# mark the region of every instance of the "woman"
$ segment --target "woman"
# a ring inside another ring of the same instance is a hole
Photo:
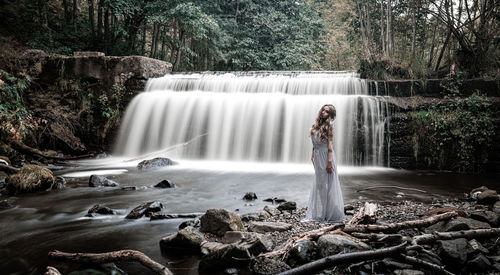
[[[311,158],[315,171],[315,181],[312,187],[310,194],[309,202],[305,220],[310,221],[326,222],[333,223],[345,221],[343,199],[338,177],[335,155],[333,151],[333,122],[336,116],[336,111],[334,106],[330,104],[325,104],[320,110],[318,115],[310,131],[310,135],[312,139],[313,149]]]

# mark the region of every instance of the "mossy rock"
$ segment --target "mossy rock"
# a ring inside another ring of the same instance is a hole
[[[55,181],[52,171],[46,168],[36,165],[31,165],[27,164],[22,167],[19,173],[12,175],[9,179],[7,184],[7,188],[10,193],[24,193],[35,192],[48,189]]]

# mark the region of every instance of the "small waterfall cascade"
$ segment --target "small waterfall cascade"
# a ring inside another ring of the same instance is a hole
[[[309,162],[312,148],[309,131],[322,105],[329,103],[336,107],[337,115],[334,125],[334,148],[339,165],[359,165],[382,166],[388,151],[385,145],[385,130],[387,126],[388,110],[387,104],[378,97],[368,96],[368,83],[353,72],[235,72],[229,73],[207,72],[170,74],[163,77],[149,80],[145,90],[131,101],[125,112],[114,154],[125,156],[136,156],[174,147],[167,153],[170,158],[239,161],[290,162],[296,163]]]

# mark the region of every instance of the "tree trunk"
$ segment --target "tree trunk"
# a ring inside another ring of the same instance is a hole
[[[412,65],[415,56],[415,52],[416,34],[417,24],[418,4],[413,1],[412,6],[412,18],[411,16],[412,22],[412,36],[411,45],[410,62]]]
[[[94,48],[95,45],[95,41],[96,37],[95,33],[94,16],[94,4],[93,0],[88,0],[89,18],[89,25],[90,25],[92,44]]]
[[[434,71],[438,71],[441,61],[446,49],[448,44],[451,37],[451,31],[448,31],[448,33],[444,42],[437,60],[436,65]]]
[[[69,11],[69,7],[68,0],[63,0],[63,4],[64,14],[65,23],[66,25],[70,25],[71,21],[71,15]]]
[[[381,13],[380,16],[381,16],[380,21],[380,36],[382,52],[385,56],[386,54],[386,48],[384,30],[385,25],[384,22],[384,10],[383,1],[381,1],[380,4]]]
[[[162,27],[161,36],[161,43],[160,58],[161,60],[165,60],[165,56],[166,56],[165,52],[166,36],[166,26],[164,26]]]
[[[73,11],[72,22],[74,27],[74,31],[77,32],[77,22],[78,8],[78,4],[77,0],[73,0],[73,6],[72,13]]]
[[[392,24],[392,9],[391,0],[387,0],[386,17],[386,38],[387,52],[387,56],[392,57],[393,53],[393,43]]]
[[[98,4],[97,17],[97,39],[100,45],[101,43],[102,45],[103,37],[103,33],[102,35],[103,29],[103,16],[104,4],[104,0],[99,0]]]
[[[142,37],[141,42],[141,54],[144,54],[145,52],[146,41],[147,29],[147,21],[144,22]]]
[[[109,20],[110,14],[109,9],[107,6],[105,11],[104,18],[104,52],[107,54],[105,55],[109,54],[109,48],[108,50],[109,42],[109,37],[110,33]]]

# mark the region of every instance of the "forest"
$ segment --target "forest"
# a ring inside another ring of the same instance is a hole
[[[412,79],[441,77],[459,72],[467,78],[498,76],[499,49],[499,16],[500,6],[497,0],[401,0],[232,0],[228,1],[140,0],[91,0],[87,1],[69,0],[58,1],[52,0],[5,0],[0,13],[1,32],[0,41],[15,39],[24,45],[51,53],[71,55],[75,51],[99,51],[109,55],[141,55],[168,61],[173,64],[173,71],[232,70],[359,70],[369,78],[380,79]]]

